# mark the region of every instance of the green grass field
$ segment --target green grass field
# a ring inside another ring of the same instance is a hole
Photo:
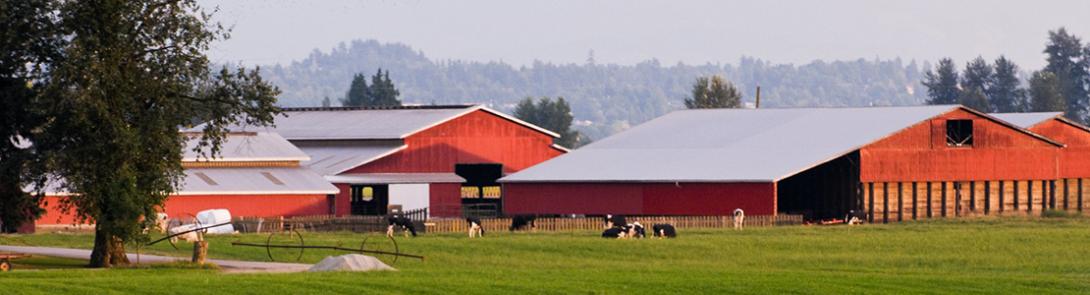
[[[171,293],[262,294],[341,293],[432,293],[453,294],[476,293],[926,293],[1090,293],[1090,217],[1034,219],[1010,218],[937,221],[889,225],[757,228],[738,232],[727,230],[682,230],[677,240],[609,240],[598,238],[595,232],[557,233],[496,233],[474,241],[454,234],[431,235],[399,240],[403,252],[427,255],[427,262],[402,259],[395,266],[399,272],[357,273],[227,274],[211,269],[196,269],[177,266],[102,270],[74,268],[80,261],[46,258],[24,259],[16,272],[0,273],[0,293],[9,294],[36,293]],[[232,247],[230,241],[264,242],[264,234],[210,238],[210,257],[249,260],[267,260],[264,249]],[[0,236],[0,244],[90,248],[91,235],[43,234],[18,236]],[[308,233],[307,244],[357,246],[364,235],[348,233]],[[191,249],[174,250],[163,243],[141,252],[186,256]],[[308,251],[302,260],[313,263],[336,252]]]

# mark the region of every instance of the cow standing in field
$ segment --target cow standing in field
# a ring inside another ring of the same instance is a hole
[[[745,216],[744,212],[741,208],[737,208],[733,213],[733,227],[735,230],[739,230],[743,229],[744,222]]]
[[[469,228],[468,231],[469,238],[479,237],[483,237],[484,232],[480,218],[474,217],[467,217],[466,220]]]
[[[512,217],[512,221],[509,231],[524,230],[528,228],[531,230],[536,230],[536,216],[530,215],[517,215]]]
[[[413,237],[417,236],[417,234],[414,226],[412,220],[404,216],[398,214],[394,214],[387,217],[388,224],[387,231],[387,237],[393,238],[395,227],[400,227],[405,234],[406,237],[408,237],[410,232]]]
[[[658,238],[676,238],[677,234],[674,226],[670,224],[653,224],[652,228],[654,236]]]

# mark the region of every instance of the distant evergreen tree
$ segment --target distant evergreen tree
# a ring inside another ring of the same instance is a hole
[[[361,73],[356,73],[353,78],[350,87],[345,97],[341,102],[343,106],[352,107],[368,106],[372,105],[372,102],[369,88],[366,81],[366,77]]]
[[[1026,96],[1026,90],[1020,87],[1020,81],[1017,76],[1019,70],[1016,64],[1001,55],[995,62],[994,67],[994,72],[991,86],[986,89],[986,93],[989,99],[991,105],[992,111],[1005,113],[1010,112],[1023,112],[1029,110],[1029,103]]]
[[[376,74],[371,78],[372,82],[368,93],[370,94],[371,102],[368,106],[383,107],[392,107],[401,106],[402,104],[398,97],[400,93],[389,77],[389,71],[384,71],[380,68]]]
[[[380,67],[375,75],[371,76],[371,85],[368,87],[366,77],[361,73],[357,73],[353,78],[351,85],[345,97],[342,101],[342,105],[353,107],[394,107],[402,105],[398,97],[400,93],[389,77],[389,71],[383,71]]]
[[[1083,48],[1080,38],[1068,33],[1065,28],[1061,27],[1055,31],[1049,31],[1049,39],[1043,52],[1047,54],[1047,65],[1044,70],[1054,74],[1066,104],[1066,116],[1087,123],[1087,109],[1090,105],[1090,92],[1087,88],[1090,82],[1090,48]]]
[[[1032,98],[1032,106],[1031,110],[1036,112],[1055,111],[1065,111],[1067,106],[1066,102],[1063,96],[1062,87],[1056,75],[1050,72],[1044,71],[1037,71],[1032,76],[1030,80],[1030,87],[1029,91]]]
[[[330,99],[327,95],[323,100],[322,103],[322,107],[329,108],[327,107],[331,107],[331,103],[332,104]]]
[[[993,84],[993,78],[992,67],[980,56],[966,64],[966,67],[962,74],[961,83],[961,93],[959,96],[959,103],[968,107],[985,112],[992,112],[986,90]]]
[[[721,76],[715,75],[710,78],[706,77],[699,77],[694,84],[692,90],[692,96],[685,100],[686,107],[690,109],[721,108],[739,108],[742,106],[741,101],[741,94],[733,84]]]
[[[930,68],[925,72],[922,84],[928,88],[928,97],[927,104],[938,105],[954,104],[959,103],[960,93],[958,82],[958,73],[952,60],[948,58],[940,59],[938,66],[933,73]]]
[[[543,97],[535,103],[533,98],[527,97],[519,102],[516,107],[514,114],[517,118],[559,134],[560,138],[555,139],[554,143],[567,148],[574,148],[585,144],[580,133],[571,129],[573,118],[570,106],[564,98],[560,96],[555,102],[547,97]]]

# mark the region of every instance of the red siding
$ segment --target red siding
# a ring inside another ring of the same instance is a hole
[[[461,184],[455,183],[434,183],[429,185],[429,208],[431,217],[457,217],[461,216],[461,201],[460,190]]]
[[[193,196],[173,196],[168,199],[164,207],[166,213],[172,217],[186,217],[208,209],[228,209],[234,217],[266,217],[316,215],[329,214],[329,199],[324,195],[195,195]],[[74,212],[63,213],[56,207],[59,203],[58,197],[45,197],[48,204],[46,208],[47,212],[35,223],[39,225],[58,224],[75,224]]]
[[[406,149],[389,156],[350,170],[344,173],[386,173],[409,172],[454,172],[454,164],[491,163],[502,163],[505,173],[513,173],[562,154],[559,150],[551,147],[553,138],[545,134],[482,110],[478,110],[412,135],[405,139]]]
[[[730,215],[735,208],[741,208],[749,214],[758,215],[774,214],[776,210],[775,187],[773,183],[575,183],[509,183],[504,185],[504,212],[508,214],[596,214],[665,215]]]
[[[1044,141],[969,112],[959,109],[917,124],[861,149],[861,182],[895,181],[1006,180],[1054,179],[1057,175],[1059,148]],[[949,119],[970,119],[974,121],[974,147],[948,147],[945,142],[945,121]]]
[[[335,196],[334,204],[335,202],[335,210],[334,214],[337,216],[346,216],[351,214],[351,192],[349,184],[342,184],[338,183],[333,185],[338,188],[339,192]]]
[[[1060,178],[1086,178],[1090,177],[1090,131],[1068,124],[1059,120],[1053,119],[1034,126],[1029,130],[1058,141],[1066,145],[1060,152]]]

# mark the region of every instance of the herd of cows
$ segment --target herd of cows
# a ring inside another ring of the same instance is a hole
[[[628,223],[625,216],[607,214],[604,219],[605,230],[601,234],[602,238],[621,239],[638,239],[646,237],[646,228],[638,221]],[[401,230],[407,237],[411,234],[414,238],[417,234],[417,230],[411,219],[397,213],[387,216],[387,236],[392,238],[396,229]],[[519,215],[513,217],[509,231],[516,231],[536,228],[536,216]],[[677,238],[677,229],[670,223],[657,223],[652,225],[652,235],[656,238]],[[466,217],[469,238],[482,237],[485,233],[481,219],[477,217]],[[743,210],[735,209],[733,216],[733,227],[737,230],[742,229],[745,216]]]

